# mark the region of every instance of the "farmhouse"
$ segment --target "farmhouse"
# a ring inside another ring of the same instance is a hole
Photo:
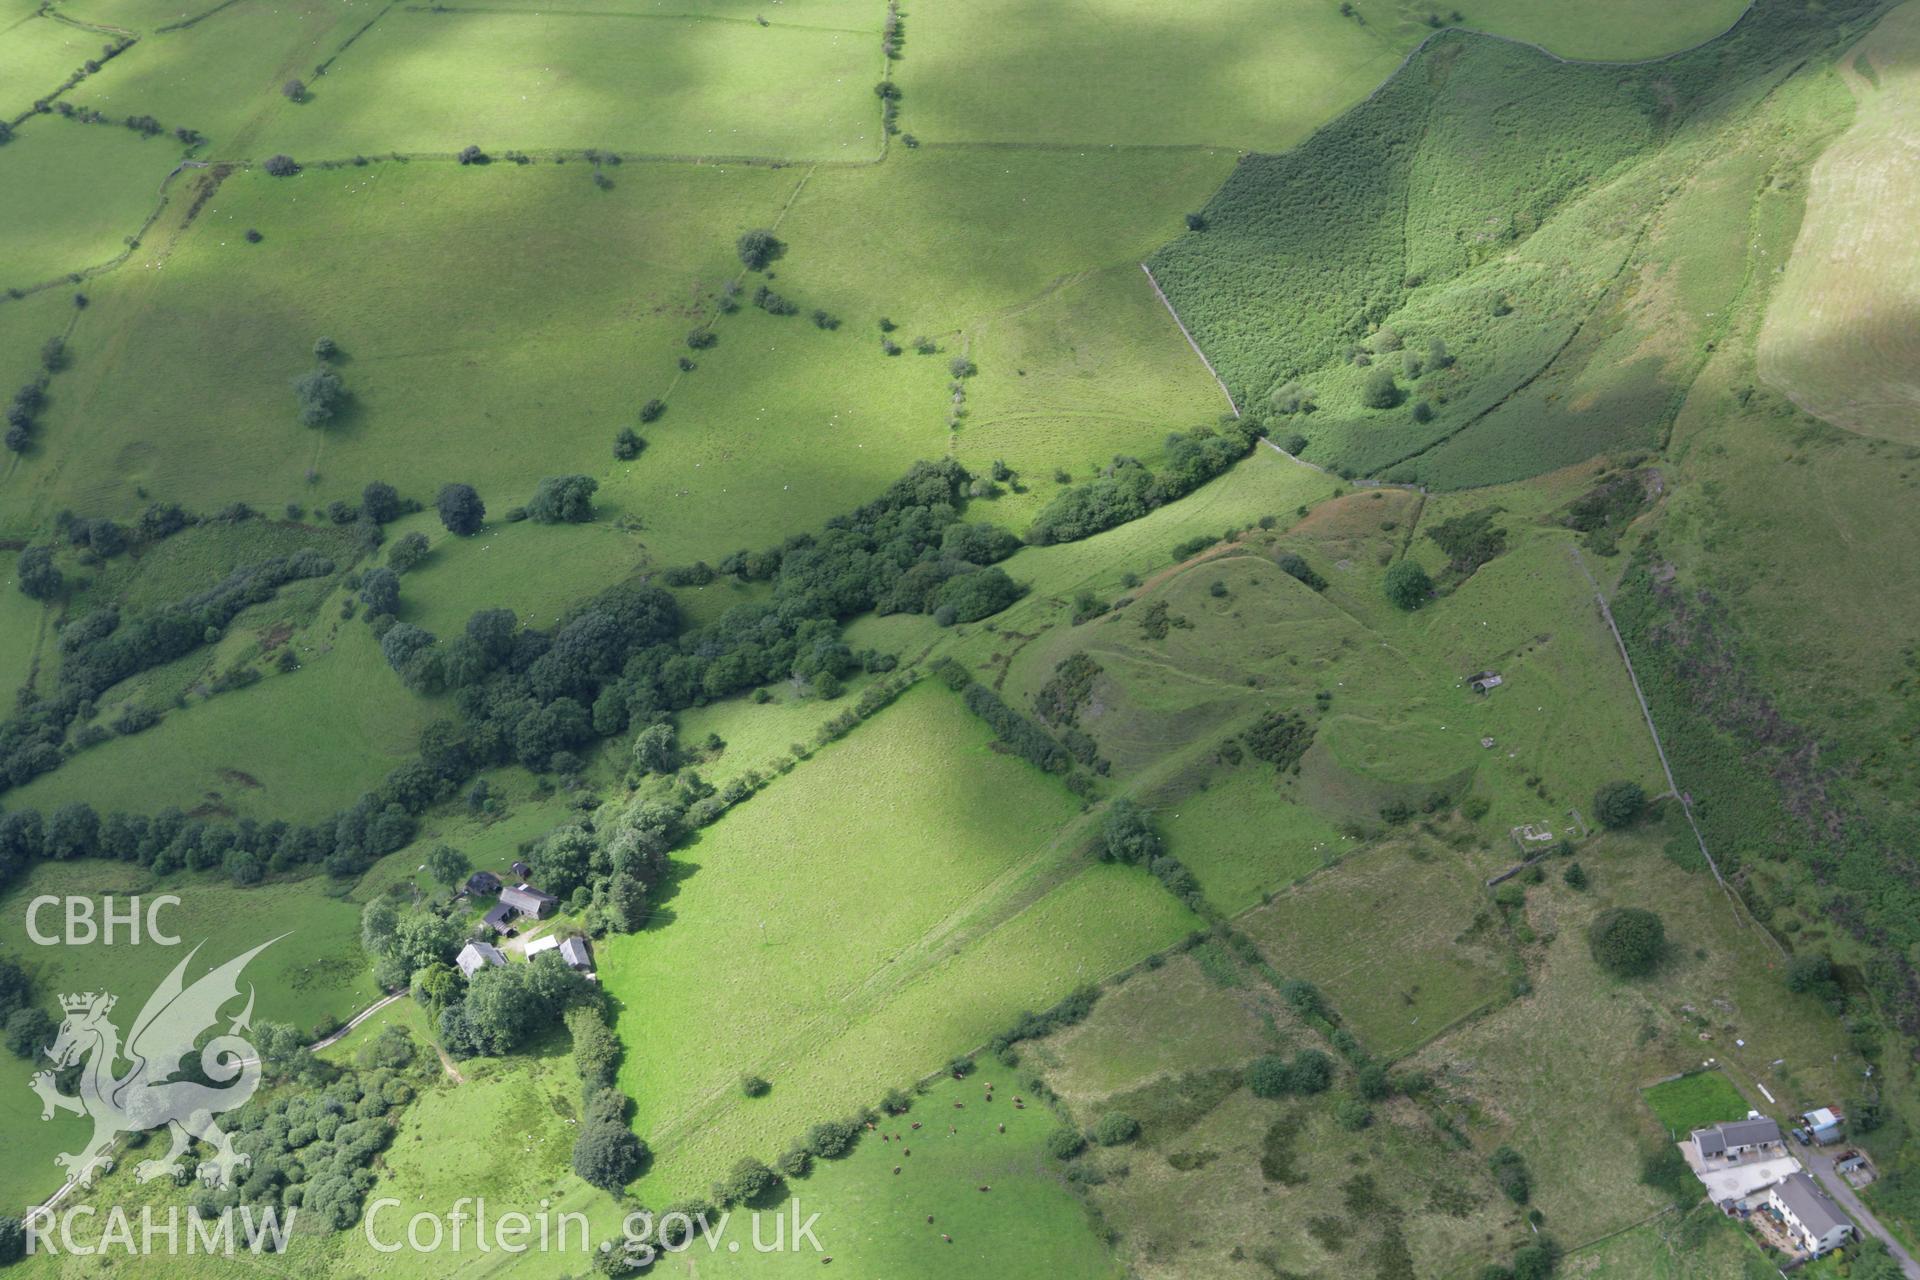
[[[465,890],[468,894],[479,897],[497,894],[501,887],[501,880],[491,872],[483,871],[474,871],[465,882]]]
[[[1744,1120],[1724,1123],[1708,1128],[1692,1131],[1691,1140],[1703,1162],[1719,1161],[1732,1162],[1756,1153],[1776,1153],[1782,1149],[1782,1135],[1777,1123],[1770,1119],[1753,1114]]]
[[[1786,1226],[1794,1242],[1808,1254],[1817,1255],[1845,1244],[1852,1235],[1852,1223],[1803,1171],[1788,1176],[1770,1192],[1768,1203]]]
[[[490,966],[504,966],[506,962],[503,954],[490,944],[476,941],[467,944],[457,955],[456,963],[464,976],[470,979],[482,968]]]
[[[516,931],[513,925],[516,913],[512,907],[504,903],[500,903],[488,911],[484,919],[485,924],[497,934],[512,936]]]
[[[514,886],[503,887],[499,894],[500,902],[518,914],[544,919],[553,912],[557,905],[557,899],[525,883]]]
[[[572,968],[578,970],[587,970],[591,968],[591,958],[585,940],[577,937],[570,937],[560,945],[561,958]]]

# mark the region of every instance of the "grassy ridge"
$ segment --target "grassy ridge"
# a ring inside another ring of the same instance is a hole
[[[1760,4],[1731,34],[1698,51],[1645,67],[1563,64],[1524,46],[1449,33],[1436,39],[1375,96],[1286,155],[1249,157],[1207,207],[1205,227],[1168,244],[1151,260],[1166,292],[1244,406],[1290,415],[1302,399],[1319,408],[1278,422],[1275,430],[1302,433],[1325,466],[1450,488],[1515,480],[1610,449],[1659,445],[1727,302],[1691,309],[1703,289],[1739,290],[1744,275],[1710,267],[1713,255],[1736,249],[1757,202],[1773,190],[1768,174],[1805,162],[1833,126],[1818,76],[1801,76],[1781,102],[1769,99],[1794,55],[1841,39],[1872,5],[1814,16],[1789,4]],[[1688,314],[1711,322],[1689,330]]]

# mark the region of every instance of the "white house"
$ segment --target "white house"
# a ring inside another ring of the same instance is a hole
[[[1705,1162],[1720,1161],[1729,1162],[1738,1160],[1753,1153],[1771,1153],[1784,1149],[1781,1131],[1776,1121],[1751,1113],[1748,1119],[1725,1123],[1693,1131],[1691,1138],[1700,1157]]]
[[[1805,1172],[1789,1175],[1769,1193],[1768,1203],[1782,1219],[1796,1244],[1809,1254],[1819,1255],[1847,1243],[1854,1231],[1851,1222]]]
[[[481,969],[488,966],[504,966],[506,961],[502,952],[489,943],[476,941],[467,944],[457,955],[456,964],[466,978],[471,979]]]

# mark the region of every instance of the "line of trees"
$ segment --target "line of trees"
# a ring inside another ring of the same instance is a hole
[[[1261,431],[1253,420],[1228,420],[1217,430],[1205,427],[1168,437],[1163,465],[1156,473],[1136,459],[1119,455],[1094,481],[1062,491],[1038,514],[1026,538],[1037,546],[1077,540],[1141,517],[1188,493],[1227,470],[1255,446]]]

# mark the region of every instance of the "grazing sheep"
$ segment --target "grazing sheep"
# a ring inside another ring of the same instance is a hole
[[[998,1132],[1004,1134],[1005,1132],[1005,1127],[1004,1123],[998,1124]]]
[[[943,1232],[941,1237],[944,1242],[951,1244],[952,1242],[951,1236],[944,1233]]]
[[[896,1176],[902,1172],[902,1167],[898,1165],[893,1167],[893,1172]]]

